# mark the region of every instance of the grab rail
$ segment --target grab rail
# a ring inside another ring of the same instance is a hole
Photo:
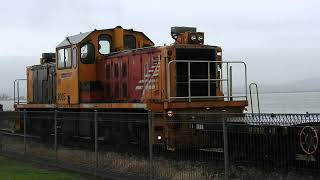
[[[260,109],[259,96],[258,85],[256,83],[252,83],[249,85],[250,97],[250,103],[252,114],[253,116],[254,112],[253,110],[252,95],[252,90],[251,92],[252,86],[255,86],[256,90],[257,103],[258,109],[258,113],[260,117]]]
[[[14,82],[14,104],[23,104],[27,103],[26,99],[25,101],[20,101],[20,92],[19,92],[20,90],[19,85],[21,81],[27,81],[27,79],[16,79]],[[17,96],[16,94],[17,92]]]

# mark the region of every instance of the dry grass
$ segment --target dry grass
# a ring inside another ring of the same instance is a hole
[[[223,171],[219,170],[215,171],[212,168],[210,171],[199,163],[195,164],[187,161],[181,161],[177,162],[163,158],[159,158],[155,157],[154,162],[154,174],[162,179],[183,180],[194,180],[221,179],[219,177]],[[107,152],[103,151],[98,153],[98,165],[99,169],[113,171],[120,173],[133,174],[141,176],[148,176],[149,172],[149,161],[148,157],[135,156],[123,153]],[[94,167],[95,165],[95,155],[93,151],[86,150],[72,149],[63,147],[59,147],[58,152],[58,160],[64,162],[79,165],[84,165]],[[55,158],[55,153],[52,145],[45,145],[34,142],[27,142],[27,154],[53,159]],[[4,149],[8,151],[24,152],[24,148],[23,141],[19,140],[13,140],[9,138],[3,141]]]
[[[160,157],[154,157],[154,175],[160,179],[181,180],[218,180],[223,179],[224,173],[223,164],[216,164],[212,162],[210,164],[191,161],[176,161]],[[149,172],[149,161],[148,156],[135,156],[127,154],[114,152],[100,151],[98,154],[98,166],[100,170],[112,171],[127,174],[133,174],[141,176],[148,176]],[[274,171],[268,172],[265,170],[252,167],[232,166],[230,169],[230,175],[236,179],[271,179],[269,180],[278,179],[315,179],[311,176],[302,176],[292,172],[282,172]],[[95,167],[95,156],[94,151],[87,150],[73,149],[63,147],[59,147],[58,152],[58,161],[79,165]],[[52,145],[45,145],[33,142],[28,142],[27,147],[27,153],[35,156],[55,159],[55,153]],[[7,138],[2,140],[2,144],[1,148],[4,150],[24,153],[24,149],[23,140],[20,140]]]
[[[216,180],[222,179],[223,175],[223,169],[222,171],[220,166],[220,168],[216,166],[217,167],[203,163],[191,161],[176,161],[170,160],[163,158],[160,157],[155,160],[155,172],[156,176],[161,177],[165,179],[180,180],[205,180],[209,179]]]

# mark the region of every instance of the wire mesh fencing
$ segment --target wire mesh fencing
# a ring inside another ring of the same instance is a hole
[[[100,112],[62,112],[54,111],[44,112],[18,111],[14,112],[0,112],[0,125],[1,130],[0,143],[1,152],[18,154],[24,157],[42,159],[46,162],[52,162],[59,166],[83,172],[110,178],[127,179],[220,179],[289,179],[293,177],[303,178],[307,172],[308,179],[319,175],[319,147],[320,114],[239,114],[202,112],[198,113],[174,113]]]

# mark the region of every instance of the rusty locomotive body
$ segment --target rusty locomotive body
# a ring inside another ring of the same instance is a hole
[[[234,99],[228,88],[225,92],[223,83],[231,84],[229,77],[225,78],[222,71],[224,63],[228,64],[241,62],[222,62],[222,49],[217,46],[204,45],[204,33],[197,32],[195,28],[179,27],[172,27],[171,34],[175,42],[171,45],[157,47],[144,33],[120,27],[111,29],[97,30],[68,37],[56,47],[56,54],[43,54],[40,65],[32,66],[27,68],[27,104],[18,103],[14,105],[17,111],[50,111],[54,110],[72,112],[92,111],[113,112],[152,112],[156,113],[152,127],[153,139],[153,144],[165,144],[167,149],[171,150],[188,145],[197,144],[196,140],[184,138],[196,130],[191,127],[181,124],[178,128],[169,124],[174,119],[183,122],[191,118],[187,115],[182,114],[186,112],[198,113],[209,112],[220,112],[225,111],[233,113],[242,113],[248,104],[245,91],[241,99]],[[65,135],[70,134],[91,134],[90,125],[73,122],[62,122],[61,128]],[[53,119],[46,121],[30,121],[30,131],[34,132],[49,133]],[[110,128],[111,125],[100,123],[101,136],[105,136],[115,128]],[[129,127],[135,126],[134,122],[120,127],[127,131],[131,131]],[[16,123],[17,128],[21,127],[21,121]],[[205,117],[210,120],[219,117]]]

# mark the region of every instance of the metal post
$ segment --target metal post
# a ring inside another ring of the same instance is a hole
[[[14,82],[14,104],[16,104],[16,98],[15,100],[16,96],[16,79]]]
[[[247,67],[245,62],[242,62],[244,66],[244,69],[245,73],[244,71],[245,75],[245,91],[246,97],[245,95],[246,99],[247,101],[247,94],[248,94],[247,90],[248,92],[247,87],[248,83],[247,76]]]
[[[24,110],[23,115],[23,125],[24,129],[23,127],[24,131],[24,152],[25,154],[27,149],[26,146],[26,110]]]
[[[229,91],[229,64],[227,61],[226,65],[227,63],[227,70],[226,68],[227,72],[227,76],[226,74],[227,80],[227,96],[228,102],[230,100]]]
[[[166,76],[167,88],[166,86],[167,92],[167,96],[169,103],[170,101],[170,96],[171,98],[170,91],[170,63],[168,61],[168,57],[165,57],[165,62],[167,66],[166,67]]]
[[[153,147],[152,128],[152,124],[153,114],[150,110],[148,113],[148,126],[149,132],[148,130],[149,136],[149,180],[153,180],[153,171],[154,173],[153,168]]]
[[[190,62],[188,62],[188,92],[189,102],[191,102],[191,80],[190,79],[191,77],[190,72],[191,74],[190,69]]]
[[[54,112],[54,144],[55,156],[56,162],[58,160],[57,147],[57,113],[58,113],[56,109]]]
[[[211,80],[210,73],[210,63],[209,61],[207,67],[208,65],[208,95],[210,98],[211,93],[210,95],[210,84]]]
[[[225,92],[222,90],[224,90],[223,85],[223,76],[224,78],[223,72],[222,63],[221,65],[217,65],[220,71],[219,72],[220,86],[220,87],[221,92]]]
[[[226,110],[223,110],[222,119],[223,117],[223,134],[224,150],[224,160],[225,176],[225,180],[228,180],[229,169],[229,165],[228,148],[228,142],[227,129],[227,125]]]
[[[95,140],[95,174],[97,169],[98,167],[98,121],[97,123],[98,112],[96,109],[94,112],[94,124]]]
[[[232,85],[232,66],[230,66],[229,72],[230,70],[230,74],[229,77],[230,75],[229,79],[230,77],[229,83],[230,81],[230,88],[229,86],[230,94],[229,92],[230,97],[230,101],[233,101],[233,95],[232,97],[233,92]]]
[[[256,88],[256,92],[257,100],[258,109],[259,119],[260,117],[260,108],[259,97],[259,93],[258,86],[259,85],[255,84]]]
[[[254,115],[253,106],[252,96],[251,85],[249,85],[250,97],[250,104],[251,108],[252,116]]]
[[[19,104],[19,98],[20,100],[19,95],[20,97],[19,92],[19,81],[17,81],[17,94],[18,98],[17,96],[18,100],[17,98],[17,104]]]

